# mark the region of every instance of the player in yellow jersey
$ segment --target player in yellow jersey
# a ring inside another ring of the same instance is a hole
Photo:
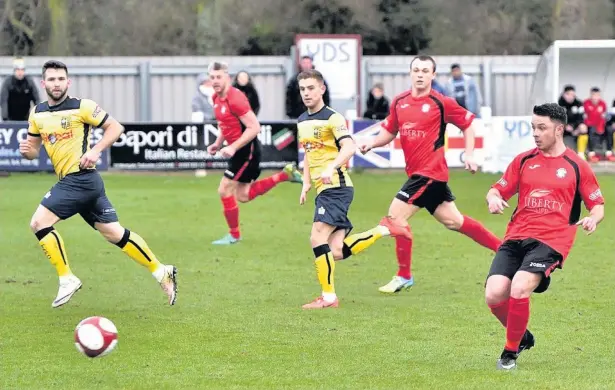
[[[386,217],[378,226],[365,232],[346,237],[353,227],[348,217],[348,212],[354,197],[354,189],[352,181],[346,169],[346,164],[356,151],[356,145],[348,130],[343,116],[324,104],[323,97],[326,88],[322,74],[315,70],[308,70],[299,74],[297,78],[302,99],[307,109],[298,119],[298,133],[299,141],[305,151],[304,163],[303,186],[300,198],[300,204],[304,204],[313,183],[316,188],[315,211],[310,239],[314,254],[317,276],[322,288],[322,295],[310,303],[303,305],[303,309],[319,309],[339,306],[339,301],[335,293],[334,282],[335,260],[341,260],[358,253],[370,246],[377,240],[384,236],[399,234]]]
[[[83,284],[72,272],[69,266],[67,252],[60,234],[53,228],[56,223],[78,214],[107,240],[116,245],[131,258],[148,269],[159,283],[166,294],[170,305],[175,303],[177,290],[176,275],[177,271],[174,266],[161,264],[147,244],[139,235],[121,226],[115,210],[106,195],[103,180],[94,167],[102,152],[113,144],[124,130],[123,126],[91,100],[74,98],[67,95],[70,82],[66,65],[58,61],[49,61],[44,64],[41,83],[47,94],[47,100],[35,106],[30,113],[27,139],[20,143],[20,152],[27,159],[37,159],[42,143],[49,155],[59,180],[44,197],[33,216],[30,225],[47,257],[56,268],[59,278],[59,291],[51,307],[58,307],[68,302]],[[91,129],[97,127],[104,129],[104,136],[96,146],[90,147]]]

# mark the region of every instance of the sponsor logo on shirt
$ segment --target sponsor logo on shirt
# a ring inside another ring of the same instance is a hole
[[[54,144],[60,141],[61,141],[73,138],[73,134],[72,130],[67,132],[59,133],[41,133],[41,137],[43,141],[43,142],[48,143],[53,145]]]
[[[600,189],[597,189],[597,190],[593,192],[589,195],[589,199],[593,201],[594,201],[602,197],[602,194]]]
[[[553,212],[562,212],[564,207],[565,203],[553,199],[549,199],[549,195],[551,195],[553,191],[544,189],[536,189],[531,192],[524,200],[524,204],[525,208],[533,211],[540,214],[547,214]]]

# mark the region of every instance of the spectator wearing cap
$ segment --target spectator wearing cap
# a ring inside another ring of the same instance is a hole
[[[25,75],[25,63],[22,58],[18,58],[13,61],[13,68],[14,72],[12,76],[5,78],[0,89],[0,103],[3,121],[24,121],[28,120],[30,110],[32,105],[35,105],[40,102],[39,92],[34,82],[30,77]]]
[[[478,87],[472,77],[463,73],[459,64],[453,64],[451,67],[451,76],[447,85],[448,95],[454,98],[459,105],[478,116],[479,116],[482,103],[482,97]]]
[[[579,156],[585,159],[585,154],[588,143],[588,129],[584,122],[584,109],[583,102],[577,98],[574,86],[570,85],[566,85],[558,101],[559,105],[566,109],[567,115],[567,124],[564,133],[564,142],[569,148],[578,152]]]
[[[311,56],[305,55],[302,56],[298,65],[299,68],[297,73],[290,79],[287,85],[286,96],[286,114],[289,118],[294,119],[298,118],[302,113],[306,111],[306,108],[301,98],[297,78],[298,74],[303,71],[314,69],[313,61]],[[325,79],[324,83],[326,88],[323,98],[325,105],[329,107],[330,101],[330,97],[328,85]]]

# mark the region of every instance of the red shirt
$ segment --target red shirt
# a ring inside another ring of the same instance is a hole
[[[407,91],[395,97],[392,102],[389,115],[382,124],[383,128],[393,134],[399,133],[401,145],[405,156],[406,172],[408,176],[415,174],[425,176],[438,181],[447,182],[449,178],[448,169],[445,158],[444,143],[447,122],[453,124],[464,131],[469,127],[476,116],[462,107],[453,99],[432,90],[428,96],[416,98],[411,96],[411,91]]]
[[[595,175],[588,163],[583,160],[573,151],[567,148],[563,154],[557,157],[547,157],[536,148],[518,155],[511,163],[502,177],[492,188],[497,188],[506,201],[518,192],[518,205],[514,212],[508,225],[504,240],[533,238],[549,246],[566,258],[574,242],[577,229],[576,223],[580,217],[582,200],[588,210],[605,203]]]
[[[593,103],[591,99],[586,99],[583,105],[585,113],[585,124],[589,127],[594,127],[599,135],[600,134],[604,133],[605,129],[606,122],[607,106],[605,102],[601,100],[596,104]]]
[[[223,98],[214,93],[213,97],[214,109],[214,114],[218,123],[219,128],[224,138],[229,144],[236,141],[242,134],[245,129],[245,127],[239,118],[247,113],[251,110],[248,99],[243,92],[236,88],[231,86],[228,91],[226,96]]]

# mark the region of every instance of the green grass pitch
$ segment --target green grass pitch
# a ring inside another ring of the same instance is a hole
[[[124,225],[144,237],[161,260],[179,267],[179,294],[176,306],[168,307],[156,281],[143,269],[102,238],[77,217],[56,225],[65,242],[73,270],[85,285],[66,306],[53,310],[50,305],[57,291],[57,277],[28,226],[33,211],[55,179],[52,175],[16,174],[0,181],[0,389],[319,389],[615,389],[614,348],[615,215],[607,203],[607,217],[593,237],[578,233],[577,242],[563,270],[555,271],[549,292],[532,297],[530,327],[537,339],[536,348],[522,354],[516,372],[497,372],[494,366],[504,344],[504,331],[483,302],[483,284],[493,255],[464,236],[445,230],[423,210],[412,222],[414,234],[413,270],[416,286],[397,296],[382,296],[376,289],[390,280],[396,269],[393,239],[384,239],[357,257],[336,264],[336,285],[341,304],[338,310],[302,311],[300,306],[319,295],[309,240],[314,192],[306,206],[298,206],[300,185],[284,183],[253,203],[240,205],[243,242],[230,247],[214,247],[209,243],[227,232],[216,192],[220,174],[205,177],[104,174],[108,194]],[[368,229],[378,222],[404,180],[403,173],[375,174],[353,174],[356,190],[350,216],[357,230]],[[483,197],[497,176],[453,171],[450,182],[461,211],[479,220],[498,235],[503,235],[511,210],[504,216],[489,216]],[[78,353],[73,344],[73,329],[80,320],[93,314],[108,317],[119,327],[119,348],[101,359],[88,359]],[[606,202],[615,199],[615,177],[599,176]]]

